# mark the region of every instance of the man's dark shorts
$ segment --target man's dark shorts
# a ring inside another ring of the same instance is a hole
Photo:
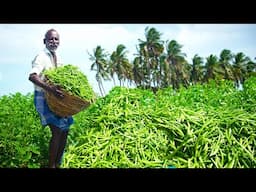
[[[70,127],[74,122],[74,121],[72,116],[66,117],[65,118],[63,117],[58,116],[52,112],[49,108],[43,91],[35,91],[34,94],[34,104],[36,108],[36,109],[40,116],[41,124],[44,126],[51,124],[59,128],[64,131],[68,131]]]

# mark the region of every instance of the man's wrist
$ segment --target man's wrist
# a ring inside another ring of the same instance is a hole
[[[47,84],[45,84],[45,90],[49,92],[53,92],[53,90],[52,86],[51,86]]]

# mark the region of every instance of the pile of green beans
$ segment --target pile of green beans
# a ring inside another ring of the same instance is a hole
[[[49,83],[60,86],[63,89],[68,92],[72,95],[77,96],[85,100],[90,101],[95,99],[95,94],[88,80],[86,75],[76,66],[69,64],[58,67],[50,69],[43,72],[47,79],[48,79],[48,83]]]
[[[160,90],[155,94],[148,90],[134,89],[130,89],[122,87],[114,87],[107,96],[100,98],[86,110],[77,115],[75,121],[77,122],[71,129],[67,151],[63,163],[63,167],[74,168],[165,168],[173,167],[180,168],[256,168],[256,159],[255,155],[256,147],[256,113],[250,111],[248,101],[244,98],[248,97],[249,87],[246,92],[234,89],[231,83],[224,81],[219,84],[197,85],[187,89],[183,89],[176,91],[169,88]],[[256,102],[252,98],[250,102]],[[252,82],[256,85],[256,80]]]

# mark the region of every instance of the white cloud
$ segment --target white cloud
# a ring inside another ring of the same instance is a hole
[[[236,52],[239,48],[242,52],[242,47],[241,43],[250,44],[250,42],[245,42],[247,41],[246,36],[243,36],[246,31],[247,26],[241,25],[216,24],[194,24],[192,25],[185,25],[180,26],[180,31],[177,37],[178,42],[183,45],[182,51],[188,54],[186,59],[191,60],[194,55],[197,54],[205,58],[212,54],[219,56],[219,55],[223,49],[228,49],[232,52]],[[249,51],[244,53],[249,54],[251,53]]]

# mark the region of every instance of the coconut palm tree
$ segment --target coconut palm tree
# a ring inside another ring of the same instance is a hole
[[[89,59],[93,62],[91,66],[91,70],[95,70],[96,72],[96,80],[98,83],[99,88],[101,95],[101,96],[105,95],[105,91],[103,86],[102,79],[105,80],[109,80],[108,74],[107,71],[107,62],[106,58],[108,55],[103,48],[100,47],[102,46],[98,46],[93,50],[93,54],[88,53],[90,57]]]
[[[218,63],[219,63],[218,61],[218,57],[215,55],[212,54],[206,58],[205,68],[206,72],[204,77],[204,81],[207,82],[211,79],[218,79],[218,76],[220,72],[221,71]]]
[[[147,87],[151,87],[152,85],[156,86],[159,82],[160,76],[161,76],[159,72],[160,71],[160,65],[159,58],[161,54],[162,54],[164,50],[163,41],[161,40],[161,36],[162,34],[152,27],[153,28],[146,27],[145,30],[145,35],[146,41],[139,39],[139,52],[142,59],[141,64],[145,70],[144,78],[144,82],[145,82]]]
[[[236,87],[239,87],[240,84],[243,84],[247,71],[247,64],[250,60],[248,56],[247,58],[244,53],[240,52],[234,55],[234,56],[233,71],[234,78]]]
[[[233,58],[233,55],[230,50],[226,49],[225,49],[223,50],[222,50],[220,54],[220,58],[219,63],[223,70],[224,71],[223,78],[229,80],[234,80],[234,77],[233,76],[231,63]]]
[[[246,79],[252,76],[256,76],[256,62],[253,62],[251,59],[246,65],[247,73],[245,79]]]
[[[160,58],[160,64],[161,68],[160,66],[161,83],[160,87],[166,87],[170,86],[172,82],[171,79],[171,71],[170,64],[168,62],[166,58],[166,54],[163,54]]]
[[[133,66],[132,70],[133,74],[133,78],[134,82],[137,87],[141,87],[143,84],[143,76],[144,78],[143,70],[141,66],[141,57],[139,56],[137,57],[135,57],[133,61]]]
[[[167,49],[167,54],[166,59],[170,66],[171,70],[171,78],[172,84],[174,89],[179,89],[181,83],[182,84],[186,87],[189,85],[189,74],[187,70],[188,66],[187,67],[188,63],[185,58],[186,56],[186,54],[181,52],[181,49],[183,46],[179,44],[176,40],[173,40],[169,41],[171,42],[167,41],[167,46],[166,51]]]
[[[122,44],[119,44],[116,49],[117,50],[113,51],[110,57],[111,66],[111,70],[115,73],[117,74],[120,84],[121,87],[123,81],[123,84],[125,80],[132,79],[132,65],[130,64],[128,59],[126,55],[127,53],[126,47]]]
[[[203,58],[199,56],[198,55],[197,53],[192,59],[192,66],[191,77],[190,77],[192,84],[195,84],[199,82],[202,82],[204,73]]]

